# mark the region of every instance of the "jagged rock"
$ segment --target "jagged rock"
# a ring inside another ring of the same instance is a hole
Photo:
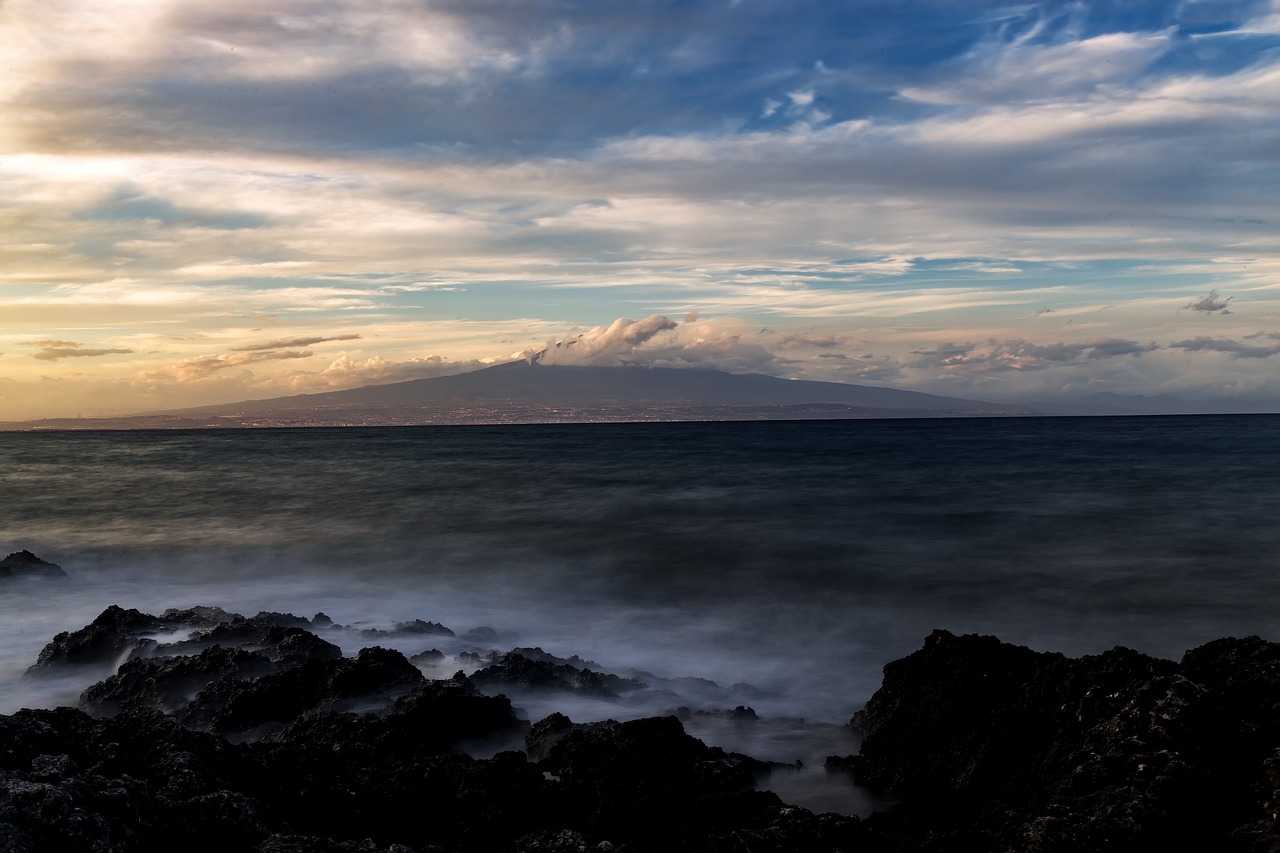
[[[253,679],[223,679],[212,682],[192,699],[187,714],[193,720],[207,721],[212,731],[247,733],[268,725],[285,725],[309,710],[343,710],[390,707],[395,700],[426,684],[421,672],[396,651],[373,647],[361,650],[355,658],[310,661]]]
[[[366,629],[361,631],[361,635],[369,638],[398,635],[432,635],[455,636],[454,631],[436,622],[428,622],[420,619],[416,619],[408,622],[399,622],[389,630],[377,629]]]
[[[552,746],[568,733],[576,728],[585,728],[588,724],[574,724],[569,717],[561,713],[557,712],[546,717],[532,726],[529,733],[526,737],[526,751],[531,761],[540,762],[546,758]]]
[[[334,661],[342,658],[341,648],[320,638],[308,631],[298,627],[270,626],[259,644],[259,651],[275,661],[292,664],[313,661]]]
[[[595,661],[584,659],[577,655],[573,655],[567,658],[553,655],[545,651],[540,647],[517,647],[509,653],[522,656],[534,661],[549,663],[556,665],[565,665],[581,669],[603,670],[601,665]]]
[[[595,849],[740,851],[745,838],[753,850],[823,850],[853,845],[856,819],[830,820],[783,808],[776,796],[749,790],[766,764],[704,746],[670,719],[576,726],[566,717],[552,717],[530,728],[505,696],[484,695],[462,672],[445,681],[427,681],[400,652],[370,647],[353,658],[333,658],[336,648],[272,613],[247,619],[212,608],[167,611],[160,617],[110,607],[92,626],[134,641],[190,627],[198,653],[162,656],[183,644],[154,646],[84,693],[81,705],[108,716],[95,717],[67,708],[0,717],[0,850],[95,849],[123,852],[180,849],[394,853],[522,851],[581,839]],[[507,661],[564,678],[591,678],[590,691],[616,678],[548,657],[542,661]],[[461,752],[477,747],[484,754],[523,744],[530,753],[508,749],[481,760]],[[65,635],[62,655],[95,637]],[[241,641],[235,648],[208,644],[213,636]]]
[[[491,644],[497,642],[499,635],[495,629],[489,626],[477,626],[467,631],[462,635],[461,639],[468,642],[479,644]]]
[[[124,710],[151,708],[165,713],[190,717],[189,704],[198,692],[217,679],[251,679],[276,670],[276,664],[265,655],[241,649],[225,649],[215,645],[198,654],[171,658],[144,658],[127,661],[111,676],[86,689],[80,697],[79,707],[95,715],[112,715]]]
[[[59,565],[43,560],[26,549],[10,554],[0,561],[0,578],[9,577],[67,578],[67,574]]]
[[[40,653],[45,666],[118,660],[135,651],[114,675],[86,690],[80,703],[102,717],[67,708],[0,716],[0,851],[222,849],[287,853],[576,850],[809,851],[924,853],[1003,850],[1037,853],[1171,849],[1280,852],[1280,648],[1256,638],[1218,640],[1188,652],[1177,664],[1123,648],[1075,659],[1004,644],[995,638],[933,633],[920,651],[886,666],[883,686],[851,721],[865,736],[859,755],[830,758],[829,765],[897,798],[897,805],[867,818],[812,814],[752,788],[771,765],[708,746],[687,734],[676,717],[580,724],[554,713],[530,727],[505,696],[484,695],[480,688],[546,689],[610,697],[641,682],[595,671],[580,657],[559,658],[535,648],[473,658],[488,665],[475,675],[430,682],[399,652],[374,647],[350,659],[306,629],[324,623],[270,612],[246,618],[210,607],[167,611],[160,617],[112,606],[81,631],[62,633]],[[751,722],[752,708],[727,709],[687,711]],[[185,628],[195,633],[188,642],[156,647],[153,638]],[[698,681],[704,696],[720,688]],[[178,647],[194,653],[164,657]]]
[[[732,709],[691,709],[686,706],[681,706],[673,712],[675,716],[684,721],[700,717],[708,717],[732,720],[736,722],[754,722],[760,719],[753,708],[740,705]]]
[[[220,607],[206,606],[196,606],[184,609],[170,608],[165,610],[160,618],[166,625],[174,627],[188,627],[192,629],[206,629],[238,617]]]
[[[642,682],[592,670],[579,668],[566,663],[555,663],[550,660],[535,660],[514,651],[498,657],[495,662],[473,674],[471,679],[482,688],[518,688],[528,690],[541,690],[562,691],[605,698],[618,698],[620,694],[644,687]]]
[[[445,655],[440,651],[436,649],[430,649],[409,657],[409,661],[417,665],[427,665],[434,666],[445,659]]]
[[[127,714],[112,720],[95,720],[78,711],[64,708],[48,711],[22,711],[0,719],[0,844],[4,850],[84,850],[149,851],[161,849],[246,849],[262,837],[249,796],[231,791],[246,786],[255,775],[226,741],[192,732],[157,713]]]
[[[220,645],[224,647],[252,647],[267,651],[283,636],[278,629],[294,629],[304,631],[312,625],[309,620],[290,614],[263,611],[248,619],[238,614],[229,614],[224,618],[193,632],[186,640],[159,646],[154,653],[169,655],[197,653],[213,645]],[[316,642],[332,645],[316,637]]]
[[[590,816],[578,826],[599,836],[633,843],[646,850],[658,845],[667,849],[703,849],[705,839],[745,828],[766,826],[767,815],[783,806],[774,794],[753,791],[755,779],[769,769],[766,763],[706,745],[685,733],[677,717],[658,717],[619,723],[612,721],[565,729],[565,719],[544,720],[543,739],[550,730],[561,730],[537,766],[557,782],[557,793],[576,813]],[[643,816],[662,815],[659,823]]]
[[[148,646],[145,635],[165,630],[166,626],[162,620],[134,609],[126,609],[111,604],[91,623],[78,631],[58,633],[40,652],[36,662],[27,672],[35,674],[63,665],[101,665],[122,660],[129,652]]]
[[[1122,648],[1076,660],[1001,643],[997,639],[935,631],[920,651],[886,666],[883,686],[851,722],[865,735],[860,754],[828,764],[850,769],[860,781],[903,798],[902,803],[868,823],[910,837],[966,837],[974,848],[1037,851],[1159,849],[1280,849],[1270,765],[1279,747],[1280,647],[1255,639],[1218,641],[1188,653],[1180,665]]]
[[[276,784],[275,815],[292,825],[308,826],[308,833],[335,838],[357,838],[368,835],[380,844],[399,843],[417,847],[436,842],[447,849],[498,850],[505,842],[537,827],[547,783],[521,753],[504,752],[485,762],[449,751],[460,740],[523,734],[527,725],[517,719],[508,699],[481,695],[466,679],[427,683],[421,691],[400,700],[388,714],[308,713],[253,747]]]

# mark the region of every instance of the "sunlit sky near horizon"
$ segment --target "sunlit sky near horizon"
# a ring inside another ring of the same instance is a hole
[[[680,365],[889,386],[998,401],[1068,400],[1104,391],[1201,399],[1280,399],[1280,2],[966,3],[925,0],[796,4],[762,0],[602,3],[531,0],[189,1],[2,0],[0,29],[0,419],[142,411],[318,391],[459,372],[577,338],[554,357],[574,363]]]

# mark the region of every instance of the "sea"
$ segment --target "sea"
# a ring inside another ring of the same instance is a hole
[[[453,654],[527,647],[588,659],[612,673],[638,673],[663,687],[614,701],[571,696],[513,696],[530,720],[560,709],[576,721],[635,718],[689,707],[691,732],[713,743],[808,769],[761,784],[814,809],[861,813],[875,805],[869,794],[820,769],[823,755],[854,753],[858,741],[846,722],[878,687],[885,663],[913,652],[932,629],[993,635],[1043,651],[1094,655],[1119,644],[1169,659],[1220,635],[1280,638],[1280,415],[1093,418],[992,418],[213,430],[0,432],[0,555],[24,548],[63,567],[70,578],[53,584],[18,578],[0,585],[0,712],[73,703],[89,676],[33,681],[22,674],[56,632],[82,627],[110,603],[154,612],[210,604],[249,615],[263,610],[326,615],[343,625],[378,627],[418,618],[454,628],[440,678],[469,667]],[[739,705],[755,709],[752,726],[715,713]]]

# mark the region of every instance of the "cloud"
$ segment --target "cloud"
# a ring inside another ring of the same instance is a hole
[[[903,366],[894,358],[888,355],[877,355],[868,353],[859,355],[840,353],[823,352],[818,354],[817,358],[835,365],[834,370],[826,367],[818,372],[810,372],[801,367],[800,372],[804,378],[855,383],[866,382],[890,382],[904,376]]]
[[[47,347],[70,347],[72,348],[81,346],[79,342],[52,339],[46,339],[34,341],[24,342],[20,345],[28,346]]]
[[[1280,353],[1280,337],[1268,335],[1277,341],[1266,346],[1249,345],[1236,341],[1219,338],[1200,337],[1170,343],[1168,347],[1194,352],[1216,352],[1229,354],[1236,359],[1254,359],[1267,358]]]
[[[1206,314],[1218,313],[1223,314],[1231,314],[1227,304],[1235,297],[1220,298],[1216,290],[1211,290],[1208,294],[1182,307]]]
[[[714,369],[737,373],[765,372],[778,373],[791,362],[780,357],[751,339],[745,338],[732,321],[702,320],[680,324],[665,315],[653,315],[638,321],[620,317],[607,326],[599,326],[579,335],[548,343],[544,350],[523,352],[523,357],[540,359],[541,363],[563,365],[626,366]]]
[[[277,340],[261,344],[241,346],[233,348],[232,352],[248,352],[281,349],[293,347],[305,347],[325,342],[355,340],[362,338],[357,334],[345,334],[336,336],[322,337],[302,337]]]
[[[831,349],[849,345],[850,339],[832,334],[826,335],[818,335],[799,333],[790,333],[769,338],[769,345],[771,349],[802,349],[806,348]]]
[[[259,362],[302,359],[313,357],[313,353],[305,350],[279,350],[269,351],[233,352],[200,356],[183,360],[165,369],[144,373],[143,378],[147,381],[174,380],[179,381],[198,381],[217,373],[231,368],[242,367]]]
[[[23,343],[27,346],[36,346],[41,348],[32,357],[39,360],[48,361],[55,361],[68,358],[98,357],[107,355],[135,353],[135,350],[126,348],[85,348],[83,344],[72,341],[47,339]]]
[[[902,90],[903,97],[927,103],[948,104],[1036,101],[1087,96],[1109,84],[1126,83],[1144,72],[1173,47],[1168,33],[1113,32],[1085,38],[1045,39],[1048,21],[1040,21],[1010,39],[1007,31],[976,45],[963,57],[950,65],[950,73],[938,74],[931,83]]]
[[[293,373],[272,381],[271,386],[294,393],[307,393],[397,382],[463,373],[489,367],[491,363],[478,360],[454,360],[438,356],[434,356],[396,361],[374,356],[364,359],[355,359],[344,355],[334,360],[321,371]]]
[[[8,366],[63,374],[88,363],[104,377],[121,359],[54,335],[137,343],[170,332],[227,342],[129,359],[129,373],[148,366],[260,390],[300,365],[308,346],[352,339],[329,331],[403,325],[394,340],[370,330],[349,362],[292,374],[299,384],[377,381],[434,370],[425,353],[446,353],[458,363],[533,347],[550,333],[621,315],[649,318],[563,340],[548,357],[604,364],[681,364],[833,377],[889,377],[919,384],[985,369],[1006,378],[1061,366],[1124,378],[1139,393],[1165,363],[1224,363],[1185,349],[1139,360],[1150,340],[1196,342],[1176,308],[1215,315],[1213,341],[1265,350],[1270,341],[1244,339],[1226,299],[1206,287],[1247,295],[1250,315],[1274,316],[1280,255],[1273,233],[1280,127],[1280,80],[1275,3],[1029,4],[816,4],[797,17],[782,0],[603,3],[369,0],[365,2],[152,0],[107,7],[40,0],[5,0],[0,30],[0,145],[6,153],[0,181],[0,284],[0,316],[14,334],[49,337],[42,365],[9,356]],[[464,342],[440,335],[442,317],[489,328]],[[242,311],[285,318],[278,330],[246,334]],[[1265,382],[1268,363],[1235,362],[1218,382],[1234,389],[1248,366]],[[1072,323],[1081,340],[1055,343],[1041,327]],[[932,341],[988,341],[942,356]],[[681,327],[646,328],[650,317],[685,318]],[[780,330],[771,342],[743,331],[767,324]],[[1099,318],[1085,309],[1111,302],[1121,307]],[[691,309],[742,321],[698,321]]]
[[[541,357],[542,364],[610,365],[626,363],[635,350],[660,333],[678,328],[679,324],[670,318],[662,315],[652,315],[639,321],[623,318],[616,319],[608,326],[597,326],[577,336],[560,341],[550,342]]]
[[[1100,338],[1082,342],[1038,344],[1022,339],[1001,341],[991,340],[984,344],[972,343],[958,344],[950,343],[928,350],[919,349],[911,352],[916,358],[904,366],[915,368],[933,368],[951,372],[1030,371],[1042,370],[1056,365],[1079,364],[1089,361],[1129,356],[1137,357],[1160,348],[1157,343],[1145,343],[1115,338]]]

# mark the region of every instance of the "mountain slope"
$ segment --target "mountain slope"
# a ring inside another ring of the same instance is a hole
[[[740,375],[705,369],[567,366],[518,361],[462,374],[337,391],[158,412],[124,418],[51,420],[3,425],[7,428],[142,428],[146,427],[293,426],[677,420],[743,420],[1036,414],[1017,407],[879,387],[784,379],[757,374]]]
[[[303,407],[360,406],[391,407],[478,401],[538,404],[639,406],[657,404],[682,404],[700,406],[773,406],[831,404],[882,409],[951,412],[980,410],[991,413],[1020,411],[1015,407],[888,388],[778,378],[759,374],[733,374],[707,369],[565,366],[518,361],[468,373],[359,388],[188,410],[190,414],[235,410],[249,413]]]

